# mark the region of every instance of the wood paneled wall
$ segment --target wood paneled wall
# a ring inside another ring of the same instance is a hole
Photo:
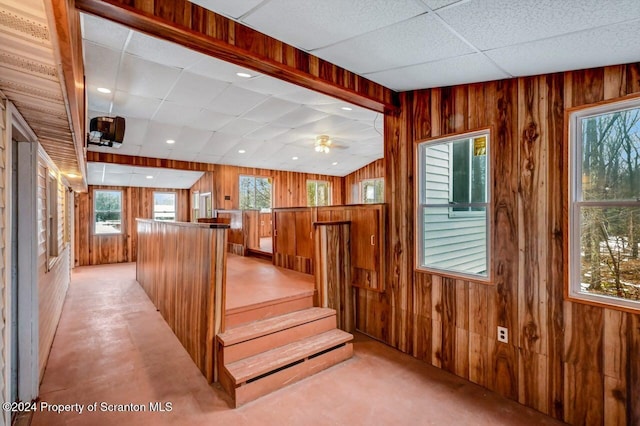
[[[640,63],[402,93],[402,110],[385,116],[385,200],[389,207],[387,226],[387,292],[382,294],[356,289],[356,304],[365,332],[430,363],[571,424],[640,424],[640,315],[565,301],[567,234],[568,172],[565,109],[640,92]],[[414,270],[414,156],[417,141],[487,127],[491,129],[492,171],[491,256],[493,280],[491,284],[455,279]],[[497,325],[509,328],[509,344],[497,342]]]
[[[126,262],[131,262],[136,260],[137,243],[136,218],[153,218],[153,191],[159,191],[163,192],[174,191],[177,195],[177,221],[189,221],[189,190],[183,189],[167,189],[107,186],[89,186],[89,191],[85,193],[78,193],[75,197],[75,256],[74,265],[79,266]],[[118,235],[94,235],[93,228],[93,192],[98,189],[121,190],[123,195],[122,203],[123,233]]]
[[[377,160],[350,174],[344,177],[344,197],[345,204],[355,204],[362,203],[362,200],[360,196],[360,184],[362,180],[378,178],[383,178],[385,175],[385,159],[383,158]]]
[[[306,184],[307,180],[318,180],[330,182],[332,204],[343,204],[342,178],[333,176],[242,167],[222,165],[214,165],[214,171],[205,173],[191,188],[191,195],[195,191],[202,193],[212,192],[212,199],[213,209],[239,209],[239,179],[240,175],[271,177],[273,181],[273,207],[278,208],[307,206],[307,199]],[[225,200],[225,196],[229,196],[231,200]]]
[[[215,345],[215,336],[224,331],[225,306],[227,225],[217,224],[199,224],[164,222],[149,220],[138,220],[136,224],[136,232],[139,236],[140,243],[137,250],[136,278],[167,323],[200,370],[210,383],[217,380],[217,367]]]

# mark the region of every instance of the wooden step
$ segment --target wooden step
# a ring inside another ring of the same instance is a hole
[[[258,321],[248,323],[231,328],[224,332],[218,335],[218,340],[225,346],[229,346],[270,334],[286,329],[334,315],[336,314],[335,310],[328,308],[313,307],[306,309],[300,310]]]
[[[250,305],[227,310],[225,317],[225,325],[227,329],[243,324],[272,317],[307,308],[313,307],[313,300],[314,290],[309,290],[293,296],[272,300]]]
[[[320,353],[312,358],[308,358],[301,362],[249,383],[245,383],[238,387],[232,387],[229,392],[233,399],[234,406],[237,407],[282,388],[342,362],[352,357],[353,353],[353,347],[352,343],[347,343],[333,350]]]
[[[230,378],[236,386],[299,361],[307,359],[326,350],[343,345],[353,339],[352,335],[341,330],[335,329],[320,334],[305,338],[289,344],[246,358],[225,365],[224,367]]]
[[[336,328],[336,311],[328,308],[309,308],[306,309],[238,326],[218,335],[219,365],[225,365],[290,343],[295,341],[331,330]]]

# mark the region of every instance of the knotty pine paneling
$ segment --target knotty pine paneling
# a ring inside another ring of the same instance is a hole
[[[565,301],[567,233],[567,151],[565,109],[640,92],[640,63],[401,93],[401,110],[385,115],[385,200],[389,207],[387,223],[387,290],[383,295],[356,289],[356,328],[414,356],[571,424],[636,424],[640,422],[640,359],[637,355],[640,339],[640,315]],[[414,270],[414,198],[413,157],[417,143],[430,138],[489,127],[491,134],[492,199],[491,226],[492,283],[456,279]],[[497,342],[497,325],[509,328],[509,344]],[[349,187],[345,182],[345,200],[349,200]]]
[[[137,244],[136,218],[153,218],[153,191],[176,192],[177,196],[177,221],[189,221],[189,190],[183,189],[169,189],[109,186],[89,186],[88,193],[76,193],[75,198],[75,258],[74,262],[75,266],[95,265],[113,263],[131,262],[136,260]],[[123,220],[123,233],[118,235],[93,235],[93,193],[95,189],[122,190]]]
[[[331,189],[331,201],[333,205],[343,204],[342,178],[333,176],[253,168],[222,165],[212,165],[213,170],[204,174],[190,189],[190,200],[194,191],[202,193],[212,193],[213,210],[219,209],[232,210],[239,209],[239,179],[241,175],[268,177],[272,178],[273,202],[273,208],[296,207],[307,207],[307,193],[306,186],[307,180],[329,181]],[[225,200],[225,196],[229,196],[230,200]]]
[[[363,202],[360,196],[360,184],[362,180],[378,178],[384,178],[384,159],[379,159],[344,177],[344,204],[358,204]]]

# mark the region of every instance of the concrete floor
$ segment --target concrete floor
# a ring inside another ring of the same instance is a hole
[[[341,425],[550,425],[561,424],[545,416],[361,335],[356,335],[354,358],[237,409],[229,408],[228,399],[218,386],[209,386],[135,279],[135,264],[81,267],[75,270],[42,384],[40,404],[69,404],[67,412],[39,411],[34,414],[32,425]],[[171,411],[150,412],[149,403],[171,403]],[[146,412],[108,412],[101,409],[133,408],[145,407]],[[88,412],[96,404],[97,412]]]

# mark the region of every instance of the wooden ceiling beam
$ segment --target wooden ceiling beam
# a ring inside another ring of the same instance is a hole
[[[120,0],[75,0],[75,6],[80,10],[121,24],[146,34],[174,42],[194,50],[279,79],[338,98],[344,101],[382,113],[399,109],[399,95],[394,91],[310,54],[185,0],[148,0],[142,1]]]
[[[166,159],[125,155],[91,151],[87,151],[87,161],[92,162],[107,163],[143,167],[151,167],[193,171],[200,171],[205,172],[210,171],[214,171],[216,166],[215,164]]]

